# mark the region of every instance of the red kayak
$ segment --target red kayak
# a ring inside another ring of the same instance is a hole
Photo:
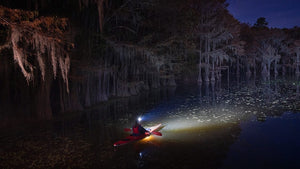
[[[157,135],[161,136],[161,133],[155,131],[162,125],[160,124],[157,125],[152,127],[151,127],[148,129],[146,130],[148,130],[150,134],[148,135],[149,134],[143,134],[139,136],[131,136],[131,135],[121,140],[114,143],[114,146],[119,146],[130,143],[131,142],[143,139],[144,138],[150,136],[151,133],[152,135],[152,133]]]

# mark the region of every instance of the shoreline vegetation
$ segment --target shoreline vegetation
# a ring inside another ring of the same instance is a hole
[[[39,119],[52,119],[54,115],[72,111],[80,111],[91,106],[113,98],[133,96],[145,91],[162,87],[175,86],[183,82],[213,83],[221,80],[222,76],[242,76],[253,77],[260,76],[267,79],[279,76],[293,76],[298,79],[300,72],[300,28],[296,27],[289,29],[268,28],[266,18],[260,17],[253,26],[241,23],[232,16],[227,9],[227,4],[222,0],[171,1],[167,0],[149,2],[145,0],[119,1],[105,1],[81,0],[77,2],[66,1],[56,4],[44,0],[31,1],[20,5],[14,1],[3,1],[0,7],[0,52],[2,57],[0,63],[0,80],[4,82],[0,84],[0,103],[3,108],[0,113],[15,112],[22,112],[36,115]],[[51,10],[56,5],[62,7]],[[19,9],[12,9],[16,5]]]

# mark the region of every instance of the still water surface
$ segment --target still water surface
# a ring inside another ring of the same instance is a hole
[[[299,81],[292,78],[288,79],[277,78],[269,81],[253,80],[236,81],[229,84],[225,83],[194,85],[180,85],[175,88],[168,88],[156,90],[132,97],[115,100],[74,114],[65,115],[50,121],[0,129],[0,168],[123,168],[127,169],[142,168],[174,168],[201,169],[276,168],[300,168],[300,116]],[[161,137],[153,135],[145,139],[119,147],[113,147],[113,143],[130,134],[123,131],[132,125],[135,119],[139,116],[143,117],[143,126],[148,127],[161,123],[164,127],[159,131],[164,135]]]

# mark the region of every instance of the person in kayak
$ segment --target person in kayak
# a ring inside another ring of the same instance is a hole
[[[138,121],[135,121],[135,123],[133,127],[132,128],[132,132],[133,130],[132,136],[139,136],[144,134],[149,135],[151,134],[143,127],[141,125]]]

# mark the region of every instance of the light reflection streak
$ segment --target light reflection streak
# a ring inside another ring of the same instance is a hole
[[[163,136],[161,137],[151,137],[140,140],[144,143],[151,141],[164,143],[169,142],[178,141],[186,143],[201,139],[208,139],[215,135],[219,135],[220,132],[228,130],[234,126],[236,126],[243,120],[249,119],[253,115],[250,110],[244,111],[243,108],[234,106],[230,107],[226,106],[220,106],[212,108],[204,108],[199,106],[198,104],[199,108],[194,106],[181,108],[181,109],[176,111],[170,112],[167,116],[159,117],[151,122],[151,124],[146,124],[150,126],[160,123],[164,126],[160,131]]]
[[[161,131],[165,137],[164,133],[177,133],[182,131],[186,131],[190,132],[198,130],[207,130],[216,126],[227,126],[231,124],[237,124],[244,120],[255,117],[265,116],[271,110],[277,107],[290,108],[290,105],[286,106],[283,104],[278,104],[281,102],[288,103],[287,97],[281,97],[287,93],[279,93],[275,86],[274,92],[267,92],[274,89],[268,85],[262,85],[253,87],[253,85],[247,83],[245,84],[241,83],[237,87],[233,87],[227,90],[222,89],[222,87],[213,86],[208,85],[200,87],[199,90],[186,90],[184,97],[180,96],[171,99],[144,114],[147,120],[145,122],[150,126],[161,123],[165,126]]]
[[[237,123],[246,116],[245,111],[241,108],[236,108],[236,107],[231,109],[227,108],[216,108],[203,110],[202,111],[200,107],[198,108],[194,108],[196,107],[188,108],[188,107],[173,113],[166,117],[157,119],[156,121],[159,122],[159,121],[163,121],[164,125],[163,131],[169,131],[192,130],[204,128],[206,128],[210,126],[214,126],[225,125],[229,123]]]

